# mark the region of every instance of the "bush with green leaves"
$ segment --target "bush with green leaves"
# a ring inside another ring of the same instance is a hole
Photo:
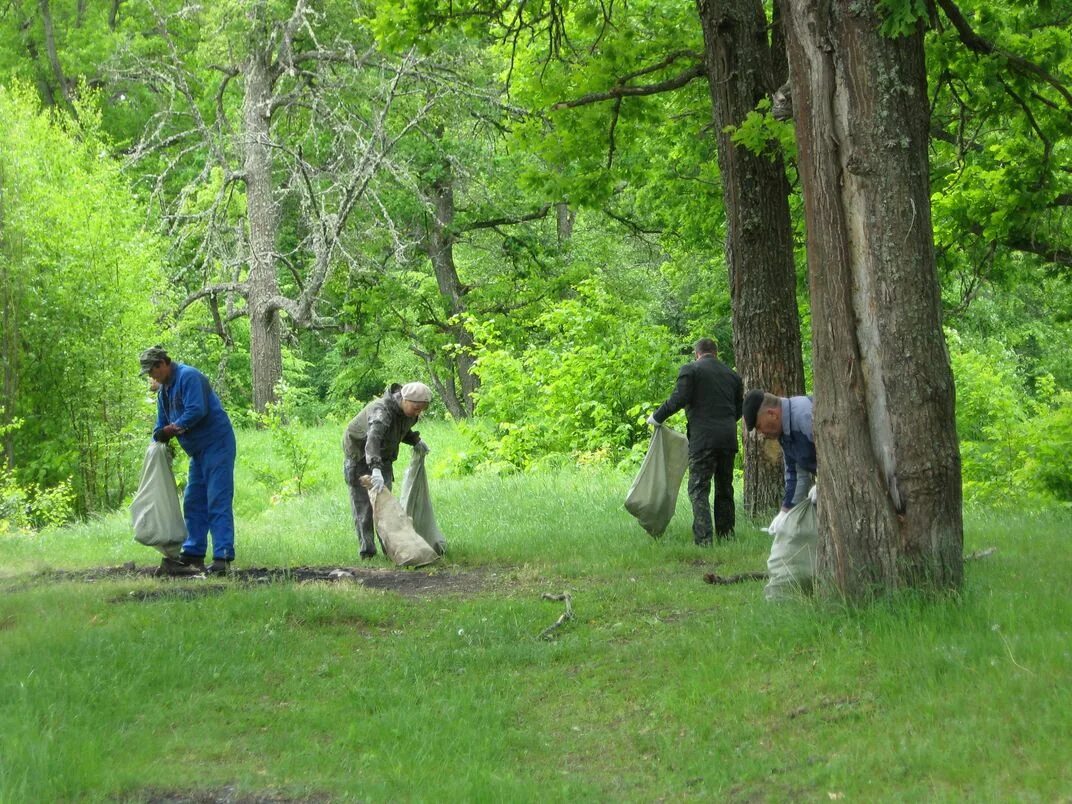
[[[11,438],[19,479],[42,488],[58,487],[70,477],[79,512],[113,509],[136,488],[141,455],[151,430],[154,412],[144,384],[138,380],[137,351],[154,342],[157,312],[165,300],[160,294],[161,243],[146,227],[146,210],[137,203],[100,130],[100,116],[92,103],[77,101],[77,121],[41,107],[34,92],[26,87],[0,88],[0,317],[4,321],[0,360],[7,368],[6,387],[15,390],[5,402],[10,416],[22,416],[26,424]]]
[[[273,491],[272,500],[276,502],[301,495],[308,490],[305,477],[313,456],[310,448],[304,442],[301,434],[293,425],[298,421],[292,412],[296,405],[296,401],[303,398],[300,392],[293,392],[284,381],[276,386],[276,401],[267,404],[263,413],[254,414],[255,423],[271,432],[273,451],[283,462],[283,468],[279,469],[265,465],[257,466],[257,478]]]
[[[1020,375],[1017,354],[995,339],[969,341],[954,331],[948,331],[947,336],[957,388],[957,425],[962,457],[963,485],[966,502],[998,507],[1033,509],[1056,504],[1072,505],[1072,392],[1058,388],[1052,376],[1045,374],[1035,377],[1031,384]]]
[[[536,318],[528,345],[519,351],[505,347],[491,325],[475,332],[478,345],[476,370],[482,380],[476,413],[496,423],[494,434],[488,438],[485,463],[527,469],[548,468],[566,460],[594,461],[619,459],[650,433],[644,420],[671,391],[681,357],[681,347],[667,328],[647,322],[643,308],[607,292],[595,279],[580,284],[575,295]]]
[[[13,471],[8,468],[6,461],[0,460],[0,534],[32,531],[47,527],[66,524],[74,517],[74,492],[69,481],[65,480],[51,487],[43,488],[34,483],[21,484]],[[22,427],[23,420],[15,418],[6,424],[0,424],[0,440]]]

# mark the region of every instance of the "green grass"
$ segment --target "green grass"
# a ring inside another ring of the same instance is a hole
[[[664,540],[651,541],[621,507],[630,477],[613,471],[572,469],[552,474],[456,478],[441,472],[466,445],[448,425],[426,427],[437,515],[451,549],[439,572],[469,571],[483,578],[475,592],[413,599],[350,585],[222,585],[218,594],[137,602],[130,592],[191,588],[191,583],[144,580],[73,583],[30,578],[33,570],[155,561],[152,551],[133,543],[124,514],[43,535],[0,538],[0,801],[146,800],[159,793],[310,797],[333,800],[822,800],[1055,801],[1071,797],[1072,611],[1068,515],[1001,517],[983,512],[967,517],[967,549],[997,546],[994,556],[967,564],[964,591],[955,599],[928,602],[909,596],[860,611],[812,601],[767,605],[758,582],[725,587],[703,584],[703,572],[729,573],[763,568],[770,540],[743,522],[736,543],[704,552],[692,545],[684,499]],[[316,459],[307,496],[275,503],[253,467],[278,464],[264,432],[240,435],[238,565],[355,565],[357,552],[339,460],[338,427],[307,431]],[[539,593],[571,590],[576,616],[549,641],[536,638],[563,610]]]

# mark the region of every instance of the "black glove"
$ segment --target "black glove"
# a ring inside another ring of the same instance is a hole
[[[180,429],[175,423],[171,423],[155,431],[153,435],[154,440],[163,443],[167,443],[172,438],[180,433]]]

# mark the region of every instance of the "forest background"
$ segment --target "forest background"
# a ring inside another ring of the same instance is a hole
[[[514,473],[579,463],[635,467],[650,435],[644,419],[665,397],[695,338],[714,336],[727,363],[735,364],[724,209],[701,27],[692,4],[525,3],[513,18],[495,3],[456,4],[468,12],[445,21],[432,3],[178,2],[16,2],[0,11],[0,301],[3,384],[0,530],[32,529],[118,508],[133,492],[153,416],[149,391],[137,372],[137,352],[157,342],[209,375],[237,425],[269,427],[292,458],[280,494],[301,493],[302,450],[288,422],[342,424],[390,382],[423,379],[438,391],[431,415],[458,421],[471,446],[437,463],[448,474]],[[925,39],[930,82],[932,211],[946,338],[954,370],[965,501],[972,505],[1035,509],[1072,506],[1072,126],[1068,108],[1072,57],[1069,3],[943,3]],[[791,191],[803,364],[810,389],[810,321],[793,129],[763,102],[730,134],[737,146],[784,160]],[[901,4],[884,4],[894,21]]]

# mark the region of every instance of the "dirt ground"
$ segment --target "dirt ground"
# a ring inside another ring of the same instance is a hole
[[[150,789],[120,800],[125,802],[151,804],[316,804],[320,802],[329,802],[331,798],[318,796],[298,798],[292,798],[269,795],[263,796],[240,794],[230,787],[216,790],[200,791],[171,791]]]
[[[129,562],[123,565],[76,570],[57,570],[22,576],[17,580],[25,582],[91,582],[140,578],[156,578],[160,583],[160,589],[139,590],[130,594],[130,599],[153,599],[157,597],[195,597],[205,594],[217,593],[234,584],[247,586],[271,583],[299,583],[322,582],[360,585],[372,589],[382,589],[413,597],[423,597],[454,594],[469,595],[477,593],[484,588],[486,579],[482,572],[445,568],[400,569],[361,567],[310,566],[283,568],[252,567],[235,569],[225,579],[208,576],[172,577],[159,575],[158,565],[139,565]]]

